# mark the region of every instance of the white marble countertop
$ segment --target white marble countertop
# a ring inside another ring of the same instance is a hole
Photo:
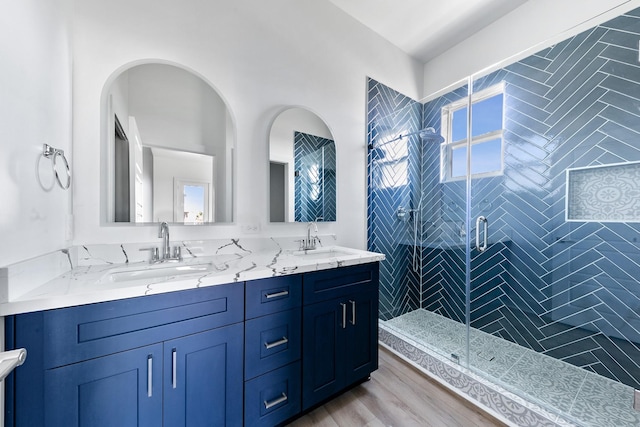
[[[274,239],[254,239],[250,241],[233,239],[225,241],[191,242],[180,242],[184,258],[180,263],[163,263],[151,265],[140,254],[145,245],[101,245],[76,247],[48,255],[55,260],[40,258],[18,265],[0,270],[0,316],[87,304],[249,280],[335,268],[384,260],[384,254],[337,246],[325,246],[311,251],[300,251],[290,248],[286,249]],[[49,270],[60,273],[60,264],[67,264],[66,272],[49,277],[41,271],[31,271],[30,265],[42,265],[59,264]]]

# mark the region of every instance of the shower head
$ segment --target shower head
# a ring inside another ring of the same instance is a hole
[[[444,137],[436,132],[433,127],[428,127],[418,131],[420,138],[426,143],[436,143],[440,144],[444,142]]]

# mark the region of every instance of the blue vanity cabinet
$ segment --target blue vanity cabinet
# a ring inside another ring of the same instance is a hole
[[[303,340],[302,409],[306,410],[354,384],[367,378],[378,366],[377,328],[379,263],[372,263],[305,274],[303,290]]]
[[[301,333],[302,275],[293,275],[250,281],[246,282],[245,358],[244,421],[246,426],[275,426],[300,413],[301,409]]]
[[[203,288],[12,316],[6,318],[6,343],[8,348],[26,347],[28,354],[27,362],[11,375],[7,387],[6,426],[98,426],[102,425],[135,426],[202,426],[204,418],[216,420],[216,425],[241,426],[243,421],[243,363],[241,355],[244,351],[244,282]]]
[[[83,426],[157,426],[186,427],[206,425],[247,426],[279,426],[310,408],[368,377],[377,366],[378,262],[354,266],[201,288],[5,317],[5,342],[7,350],[23,347],[28,351],[27,361],[6,378],[5,426]]]

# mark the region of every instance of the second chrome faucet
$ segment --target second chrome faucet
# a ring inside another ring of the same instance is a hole
[[[317,236],[318,230],[317,223],[312,221],[308,223],[307,230],[307,235],[306,239],[300,240],[300,250],[311,250],[316,249],[316,246],[318,238]],[[315,236],[311,236],[311,229],[313,226],[316,234]]]

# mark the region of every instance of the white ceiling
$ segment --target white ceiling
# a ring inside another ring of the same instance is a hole
[[[437,56],[523,4],[528,0],[329,0],[335,5],[413,57],[424,63]]]

